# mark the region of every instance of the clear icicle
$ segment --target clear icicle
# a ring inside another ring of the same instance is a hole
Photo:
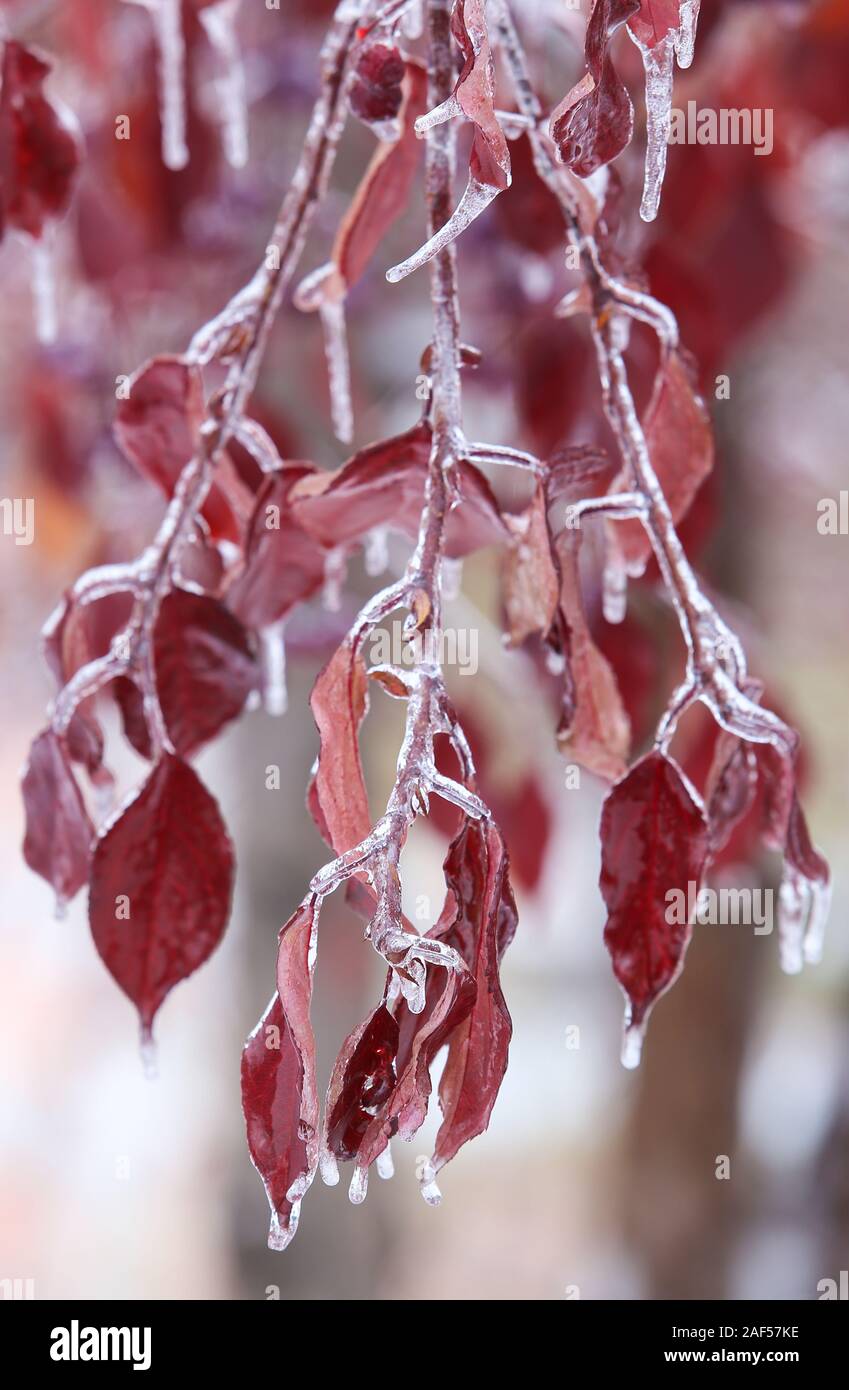
[[[56,921],[62,921],[67,918],[68,910],[68,898],[57,892],[54,899],[54,917]]]
[[[391,1147],[388,1143],[387,1146],[378,1156],[376,1160],[376,1168],[379,1177],[384,1180],[391,1180],[394,1176],[394,1164],[391,1151]]]
[[[624,621],[627,609],[627,596],[628,576],[621,552],[614,535],[608,534],[606,555],[603,573],[602,590],[602,608],[605,621],[613,625],[618,625]]]
[[[447,223],[425,244],[405,261],[387,270],[385,279],[395,284],[428,263],[455,240],[480,216],[496,197],[499,189],[471,178],[458,206]]]
[[[274,716],[282,716],[288,707],[286,672],[285,619],[261,629],[260,635],[262,674],[262,703],[267,713]]]
[[[693,62],[697,26],[701,0],[681,0],[679,16],[679,25],[675,37],[675,47],[678,64],[683,69],[689,68]]]
[[[223,61],[225,74],[219,79],[218,85],[221,101],[222,134],[225,156],[232,168],[244,168],[248,160],[248,130],[246,90],[244,66],[236,32],[236,17],[241,0],[219,0],[219,3],[201,11],[200,18],[209,39]]]
[[[322,595],[324,608],[329,612],[338,612],[341,606],[342,592],[346,575],[346,555],[343,547],[337,547],[327,553],[325,561],[324,581]]]
[[[367,574],[371,577],[379,577],[387,571],[389,564],[388,537],[388,529],[384,527],[375,527],[367,533],[365,540],[365,550],[364,561]]]
[[[34,239],[32,245],[32,287],[37,340],[43,344],[50,344],[55,341],[57,334],[56,300],[53,245],[42,239]]]
[[[159,1075],[157,1051],[155,1042],[150,1032],[143,1029],[140,1044],[140,1053],[144,1077],[149,1081],[156,1081]]]
[[[645,1032],[645,1022],[637,1025],[628,1022],[626,1018],[622,1041],[621,1054],[621,1064],[628,1070],[635,1070],[640,1063]]]
[[[463,562],[462,558],[454,558],[443,556],[440,570],[443,599],[448,603],[459,598],[462,590]]]
[[[342,443],[350,444],[353,437],[353,410],[351,396],[350,367],[347,340],[344,297],[328,297],[321,300],[319,311],[323,329],[331,402],[331,415],[335,434]]]
[[[433,1164],[429,1159],[423,1163],[419,1177],[421,1194],[426,1203],[431,1206],[438,1206],[442,1200],[442,1193],[436,1181],[436,1171]]]
[[[327,1186],[335,1186],[339,1183],[340,1175],[336,1157],[328,1150],[322,1149],[319,1159],[319,1169],[322,1182]]]
[[[129,0],[150,11],[158,51],[160,116],[162,129],[162,158],[166,166],[173,170],[183,169],[188,162],[189,154],[186,142],[185,47],[182,26],[181,0]]]
[[[368,1188],[368,1168],[357,1165],[354,1169],[349,1188],[349,1200],[354,1204],[359,1205],[365,1200]]]
[[[644,185],[640,215],[645,222],[653,221],[657,216],[666,166],[671,119],[676,33],[671,31],[651,49],[635,40],[642,55],[645,73],[645,86],[647,141]]]

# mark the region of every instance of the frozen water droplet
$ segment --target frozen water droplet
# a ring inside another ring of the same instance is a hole
[[[267,1243],[270,1250],[281,1251],[285,1250],[291,1242],[297,1230],[300,1212],[300,1201],[296,1201],[291,1207],[287,1228],[283,1228],[280,1222],[278,1213],[272,1209]]]
[[[368,1187],[368,1168],[357,1165],[354,1170],[349,1189],[349,1200],[354,1204],[361,1204],[366,1198]]]
[[[642,1049],[645,1033],[645,1023],[639,1025],[629,1024],[624,1027],[621,1054],[621,1064],[627,1069],[632,1070],[637,1068],[640,1064]]]
[[[394,1164],[391,1151],[391,1147],[388,1143],[387,1146],[378,1156],[376,1160],[376,1166],[379,1177],[384,1180],[391,1180],[394,1176]]]
[[[329,296],[321,300],[319,311],[323,331],[331,401],[331,414],[334,431],[338,439],[345,444],[350,444],[353,438],[353,409],[351,396],[350,365],[348,352],[344,297]]]
[[[60,893],[56,893],[54,901],[54,919],[60,921],[67,919],[68,909],[68,899]]]
[[[628,575],[618,546],[612,538],[608,545],[607,554],[603,574],[602,602],[603,614],[606,622],[615,625],[624,622],[627,610],[627,591]]]
[[[442,1195],[436,1180],[436,1171],[432,1162],[428,1159],[423,1165],[419,1178],[421,1195],[427,1204],[431,1206],[438,1206],[442,1200]]]
[[[338,1184],[340,1179],[338,1164],[335,1155],[326,1150],[322,1150],[319,1160],[319,1165],[320,1175],[323,1183],[328,1186],[334,1186]]]
[[[696,33],[701,0],[681,0],[678,29],[675,35],[675,47],[678,64],[683,69],[688,68],[692,63],[694,56]]]
[[[325,561],[324,583],[322,596],[325,609],[329,612],[338,612],[341,606],[342,589],[346,575],[345,549],[338,547],[328,552]]]
[[[423,246],[405,261],[389,269],[386,273],[386,279],[391,283],[396,283],[429,262],[463,233],[485,210],[496,197],[499,190],[488,184],[482,184],[471,177],[460,203],[446,224]]]

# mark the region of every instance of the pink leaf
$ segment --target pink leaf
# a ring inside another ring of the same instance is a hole
[[[680,19],[680,9],[682,0],[641,0],[639,11],[629,19],[628,24],[638,41],[646,47],[653,48],[672,30],[678,30]]]
[[[656,1000],[671,986],[681,969],[692,930],[689,906],[700,888],[708,851],[707,829],[703,815],[676,763],[656,749],[642,758],[610,792],[603,806],[601,825],[602,864],[600,886],[609,914],[603,938],[613,961],[614,972],[626,996],[626,1033],[623,1060],[627,1066],[636,1065],[645,1024]]]
[[[470,173],[473,180],[502,191],[509,186],[511,169],[508,145],[495,111],[494,100],[494,65],[487,30],[485,0],[456,0],[452,16],[451,29],[463,55],[463,66],[454,91],[454,97],[462,112],[476,126],[470,161]]]
[[[171,989],[203,964],[219,943],[229,915],[234,866],[232,847],[217,804],[187,763],[168,754],[156,764],[138,794],[118,812],[96,843],[91,869],[90,924],[97,949],[114,979],[139,1009],[144,1038],[150,1036],[155,1013]]]
[[[91,848],[94,831],[69,763],[66,748],[54,732],[45,729],[33,742],[23,776],[23,794],[26,816],[26,830],[23,851],[27,864],[53,887],[60,905],[74,896],[87,880]]]
[[[367,795],[360,758],[358,738],[360,726],[368,708],[368,679],[363,661],[347,641],[339,647],[317,678],[310,701],[320,738],[320,750],[310,796],[310,809],[323,836],[338,855],[342,854],[367,838],[371,825]]]
[[[280,620],[298,603],[308,598],[321,587],[325,574],[326,552],[323,546],[300,525],[293,512],[292,490],[300,480],[317,476],[309,465],[287,464],[279,472],[266,479],[257,496],[254,510],[246,535],[244,569],[227,593],[228,606],[250,627],[261,628]]]
[[[315,920],[311,902],[300,907],[281,931],[278,958],[278,990],[244,1048],[241,1069],[242,1098],[250,1156],[264,1183],[272,1213],[268,1244],[273,1249],[285,1249],[296,1232],[301,1199],[315,1173],[317,1157],[318,1109],[315,1070],[315,1047],[309,1016],[312,990]]]

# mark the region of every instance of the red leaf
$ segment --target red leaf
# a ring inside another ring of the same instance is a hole
[[[23,851],[27,864],[53,887],[60,906],[75,895],[87,880],[91,848],[94,831],[68,761],[67,751],[61,740],[48,728],[34,740],[23,776],[23,796],[26,814],[26,829]]]
[[[354,455],[333,475],[314,475],[294,487],[293,513],[303,528],[328,548],[360,541],[369,530],[386,525],[415,539],[418,533],[433,435],[428,424],[423,421],[404,434],[373,444]],[[505,539],[507,532],[491,490],[484,476],[470,463],[462,463],[457,472],[461,504],[450,514],[446,529],[446,552],[452,559]]]
[[[710,419],[695,384],[695,373],[686,355],[676,351],[669,358],[645,419],[644,428],[652,464],[672,513],[673,522],[677,525],[687,513],[700,487],[713,468],[714,445]],[[636,575],[642,573],[652,550],[643,525],[634,519],[616,523],[619,542],[630,573]],[[620,477],[614,481],[610,491],[617,491],[624,480]]]
[[[309,1016],[312,988],[314,911],[311,905],[301,905],[281,931],[278,958],[278,990],[243,1049],[241,1069],[242,1101],[251,1158],[264,1183],[272,1213],[268,1242],[271,1249],[285,1249],[296,1232],[301,1199],[316,1170],[318,1111],[315,1070],[315,1047]]]
[[[232,847],[217,804],[187,763],[168,754],[159,761],[137,795],[119,811],[97,841],[91,866],[90,924],[97,949],[114,979],[139,1009],[143,1036],[149,1039],[155,1014],[170,990],[203,964],[219,943],[229,915],[234,866]]]
[[[587,71],[551,115],[550,130],[561,160],[583,179],[617,157],[630,141],[633,129],[633,109],[627,89],[619,76],[609,55],[608,47],[617,30],[637,12],[641,0],[595,0],[587,27],[585,50]]]
[[[700,888],[708,851],[707,827],[701,811],[675,762],[656,749],[641,759],[611,791],[604,804],[601,822],[602,861],[600,886],[609,914],[603,938],[613,961],[614,972],[626,996],[626,1032],[622,1058],[626,1066],[636,1065],[645,1025],[653,1005],[678,977],[692,932],[689,905]]]
[[[637,38],[645,47],[652,48],[663,39],[670,30],[675,30],[679,27],[681,0],[641,0],[639,11],[628,21],[629,27]]]
[[[67,210],[81,157],[81,140],[76,126],[69,114],[44,97],[42,88],[52,66],[35,52],[14,41],[8,41],[4,48],[0,105],[0,235],[6,224],[40,239],[46,224],[61,216]]]
[[[512,1025],[499,980],[499,963],[516,930],[517,914],[509,879],[507,855],[502,837],[496,825],[468,822],[450,848],[445,865],[446,880],[457,909],[448,929],[440,931],[441,940],[457,949],[474,976],[476,991],[471,1011],[450,1036],[448,1055],[440,1084],[440,1103],[444,1118],[436,1140],[433,1163],[436,1171],[452,1158],[463,1144],[485,1131],[506,1070]]]
[[[381,142],[374,154],[337,233],[331,257],[346,291],[358,282],[377,247],[390,227],[407,207],[410,191],[422,154],[422,142],[415,134],[415,121],[424,112],[427,82],[424,70],[416,62],[406,64],[405,95],[400,114],[400,137],[390,144]]]
[[[297,603],[308,598],[320,588],[324,580],[326,551],[299,523],[294,516],[291,493],[297,481],[314,475],[314,470],[307,465],[291,464],[266,480],[257,495],[254,511],[246,534],[244,570],[227,593],[228,606],[250,627],[259,629],[281,620]]]
[[[453,95],[463,114],[475,127],[470,163],[470,173],[473,180],[503,191],[509,186],[511,169],[508,145],[495,111],[494,98],[495,87],[494,66],[487,30],[485,0],[456,0],[451,21],[452,32],[461,50],[464,61]]]
[[[259,672],[253,649],[243,625],[218,600],[177,588],[166,595],[160,607],[154,632],[154,652],[156,684],[166,728],[177,752],[187,756],[217,734],[223,725],[240,715],[248,697],[258,684]]]
[[[399,1039],[398,1023],[382,1002],[371,1015],[349,1035],[338,1056],[330,1082],[326,1103],[326,1126],[325,1147],[337,1160],[348,1161],[358,1157],[366,1132],[379,1108],[383,1107],[396,1086],[395,1060],[397,1055]]]
[[[201,426],[205,416],[203,382],[201,370],[178,357],[164,355],[151,359],[129,379],[129,397],[119,403],[113,428],[121,450],[143,475],[155,483],[168,498],[172,496],[180,475],[199,447]],[[226,494],[221,484],[227,474],[227,461],[222,459],[219,464],[220,479],[211,487],[202,511],[214,536],[239,542],[242,529],[240,512],[247,501],[240,494],[248,491],[230,476]]]
[[[323,836],[338,856],[364,840],[372,827],[359,751],[359,729],[368,708],[368,678],[361,658],[347,641],[340,646],[318,676],[309,701],[320,736],[320,750],[309,798],[310,809]]]

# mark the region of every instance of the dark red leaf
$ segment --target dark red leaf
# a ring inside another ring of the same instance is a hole
[[[222,726],[240,714],[249,695],[259,684],[259,671],[253,648],[243,624],[217,600],[177,588],[166,595],[160,607],[154,632],[154,657],[157,690],[166,728],[177,753],[187,756],[218,733]]]
[[[43,93],[44,82],[51,70],[50,64],[35,52],[14,41],[7,41],[4,47],[0,104],[0,234],[6,224],[39,239],[47,224],[61,216],[67,210],[81,157],[81,140],[75,123],[67,112],[48,100]]]
[[[293,513],[291,495],[294,485],[303,478],[315,475],[310,466],[291,464],[266,480],[257,495],[255,507],[246,535],[244,571],[227,592],[228,605],[248,626],[259,629],[280,620],[298,603],[308,598],[320,588],[324,579],[326,556],[325,548],[299,524]]]
[[[314,1041],[309,1018],[312,984],[315,921],[312,904],[301,905],[281,931],[278,958],[278,989],[243,1050],[241,1070],[242,1101],[251,1158],[264,1183],[272,1213],[268,1244],[273,1249],[284,1249],[295,1234],[302,1197],[316,1170],[318,1117]]]
[[[90,924],[97,949],[114,979],[139,1009],[143,1036],[149,1037],[156,1012],[171,989],[203,964],[219,943],[229,915],[234,867],[232,847],[217,804],[190,766],[178,757],[166,755],[157,763],[139,792],[119,811],[96,842],[91,869]]]
[[[613,961],[614,972],[626,996],[626,1034],[622,1057],[626,1065],[636,1065],[645,1024],[655,1001],[669,988],[680,972],[692,930],[689,907],[701,886],[708,850],[707,827],[702,813],[675,762],[656,749],[640,760],[610,792],[603,806],[601,825],[602,864],[600,886],[609,914],[603,938]]]
[[[398,1022],[382,1003],[368,1019],[350,1035],[340,1052],[329,1087],[326,1105],[326,1147],[338,1160],[347,1161],[357,1158],[366,1132],[379,1108],[383,1107],[396,1085],[395,1063],[399,1040]]]
[[[639,11],[629,21],[629,27],[637,38],[645,47],[652,48],[664,38],[670,30],[677,30],[679,26],[681,0],[641,0]]]
[[[42,732],[33,742],[23,776],[23,794],[26,816],[26,829],[23,851],[27,864],[53,887],[60,906],[75,895],[87,880],[91,848],[94,831],[69,763],[66,747],[50,729]]]

